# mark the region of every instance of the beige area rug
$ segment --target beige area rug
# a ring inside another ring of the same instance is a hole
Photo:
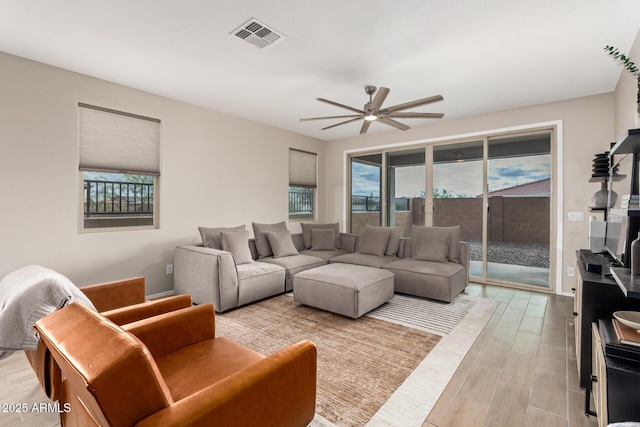
[[[418,313],[431,313],[436,306],[440,311],[455,305],[396,295],[392,301],[381,307],[386,313],[354,319],[296,304],[289,295],[282,295],[225,313],[216,315],[216,335],[227,337],[265,355],[270,354],[303,339],[310,339],[318,349],[317,406],[313,426],[420,426],[467,351],[495,309],[494,301],[478,299],[472,305],[467,302],[475,297],[464,296],[464,306],[472,306],[449,334],[439,334],[407,322],[407,304],[396,300],[406,298]],[[389,311],[389,306],[402,307],[402,321],[394,320],[396,310]],[[443,323],[451,323],[446,313],[442,319]],[[417,313],[416,318],[425,317]]]

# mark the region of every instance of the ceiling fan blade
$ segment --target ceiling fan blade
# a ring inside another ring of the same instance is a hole
[[[362,120],[362,117],[358,117],[356,118],[338,123],[333,125],[322,128],[321,130],[326,130],[332,128],[349,123],[359,120]]]
[[[370,108],[374,110],[374,111],[378,111],[382,105],[388,94],[390,90],[388,88],[384,87],[380,87],[377,91],[375,96],[370,105]]]
[[[443,118],[445,113],[427,113],[405,112],[398,112],[396,113],[391,113],[383,117],[398,118]]]
[[[355,108],[342,104],[332,101],[322,98],[315,98],[319,101],[322,102],[352,111],[357,113],[364,114],[364,111]]]
[[[364,120],[360,133],[361,134],[365,134],[370,126],[372,122],[373,121]]]
[[[436,96],[430,97],[392,106],[380,111],[380,114],[393,113],[391,112],[399,111],[419,106],[435,102],[443,101],[443,98],[440,94]]]
[[[361,115],[341,115],[339,116],[328,116],[322,117],[302,118],[298,120],[301,121],[310,121],[319,120],[332,119],[353,118],[360,118],[363,116]]]
[[[410,127],[394,120],[390,118],[379,118],[377,121],[382,123],[396,128],[404,131],[410,129]]]

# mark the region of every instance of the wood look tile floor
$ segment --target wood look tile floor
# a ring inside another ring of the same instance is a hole
[[[584,414],[584,391],[579,386],[576,360],[573,307],[573,298],[494,286],[472,284],[466,290],[467,294],[493,299],[499,302],[499,306],[462,362],[424,423],[423,427],[439,426],[492,427],[513,426],[560,427],[597,426],[597,419]]]
[[[573,298],[484,285],[471,284],[466,290],[467,294],[493,299],[499,302],[499,306],[462,362],[424,423],[422,427],[443,426],[469,427],[520,426],[554,427],[597,426],[596,418],[584,415],[584,392],[579,386],[575,350],[573,315]],[[23,353],[18,352],[0,362],[0,426],[35,426],[39,427],[60,426],[58,415],[37,404],[47,402]],[[26,404],[27,412],[15,412],[15,404]],[[42,411],[32,411],[34,402]]]

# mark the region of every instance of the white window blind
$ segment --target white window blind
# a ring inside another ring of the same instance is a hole
[[[300,187],[316,188],[317,186],[316,178],[317,174],[316,170],[317,166],[317,154],[290,148],[289,153],[289,186]]]
[[[79,169],[84,170],[155,175],[159,175],[160,169],[159,147],[160,135],[160,120],[83,104],[79,104]]]

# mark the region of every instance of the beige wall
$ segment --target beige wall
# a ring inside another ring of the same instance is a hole
[[[343,182],[345,162],[345,151],[379,147],[391,147],[412,142],[421,142],[473,133],[498,131],[502,129],[560,120],[563,146],[561,154],[564,163],[558,165],[562,180],[562,197],[559,201],[563,220],[559,246],[556,250],[562,279],[554,282],[554,289],[570,293],[574,278],[566,276],[567,268],[575,266],[575,249],[588,247],[588,207],[592,204],[591,197],[600,188],[598,183],[588,183],[594,154],[608,149],[610,142],[614,140],[614,115],[615,99],[613,93],[603,94],[522,108],[473,117],[430,122],[426,125],[413,127],[405,132],[392,131],[354,137],[328,143],[325,154],[327,165],[325,186],[327,196],[325,208],[327,221],[343,221],[345,187]],[[570,222],[566,220],[568,212],[584,212],[585,222]],[[557,246],[554,240],[552,248]]]
[[[79,285],[139,275],[147,276],[149,295],[173,289],[172,277],[164,274],[165,265],[171,263],[175,245],[199,240],[197,225],[219,226],[281,221],[287,217],[287,175],[289,146],[319,153],[319,221],[343,221],[345,200],[344,169],[344,151],[415,142],[552,121],[561,121],[563,146],[561,172],[563,197],[559,202],[563,220],[558,255],[561,277],[560,290],[569,293],[573,279],[566,276],[566,269],[575,263],[575,250],[587,246],[588,222],[566,222],[567,212],[584,212],[587,218],[592,195],[599,189],[598,184],[588,183],[593,155],[609,148],[609,143],[623,136],[627,129],[636,127],[635,82],[627,72],[623,72],[615,92],[467,118],[437,121],[402,132],[395,130],[324,143],[317,140],[48,66],[0,53],[0,262],[0,276],[28,264],[39,264],[61,271]],[[162,169],[160,199],[160,228],[155,230],[78,234],[77,102],[84,102],[162,119]],[[630,52],[632,58],[640,57],[640,34]],[[298,223],[288,225],[292,231],[299,231]]]
[[[22,266],[37,264],[58,270],[79,285],[140,275],[146,276],[148,295],[173,290],[173,276],[165,276],[165,265],[172,263],[175,245],[199,241],[198,226],[229,226],[241,224],[251,225],[251,221],[270,223],[285,220],[288,215],[288,148],[293,147],[319,153],[319,180],[324,183],[324,145],[321,141],[199,108],[114,84],[0,53],[0,231],[0,277]],[[78,185],[77,102],[87,103],[162,119],[160,210],[160,228],[156,230],[78,234]],[[289,224],[290,230],[299,231],[299,224]],[[325,200],[324,190],[320,185],[319,198]]]

